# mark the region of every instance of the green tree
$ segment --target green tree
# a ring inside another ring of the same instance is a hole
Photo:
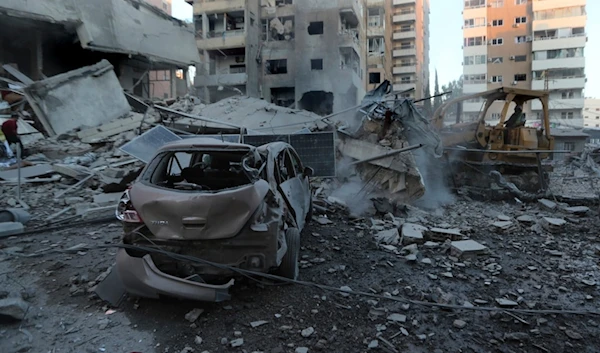
[[[432,104],[431,99],[426,99],[424,102],[424,110],[427,115],[432,115],[433,113]],[[431,84],[427,83],[425,89],[425,96],[424,98],[430,97],[431,96],[430,85]]]
[[[433,109],[434,111],[437,110],[442,103],[442,98],[438,95],[441,93],[439,89],[439,85],[437,69],[435,72],[435,80],[434,95],[437,97],[434,97],[433,104]]]
[[[458,80],[454,80],[445,85],[442,86],[442,90],[443,92],[447,92],[451,91],[452,93],[444,96],[443,98],[443,102],[451,100],[459,97],[463,95],[463,77],[461,76]]]

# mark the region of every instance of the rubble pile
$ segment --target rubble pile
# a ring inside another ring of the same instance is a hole
[[[588,200],[596,202],[600,197],[598,192],[600,184],[600,149],[596,147],[588,146],[580,156],[574,156],[562,162],[556,164],[552,173],[550,173],[550,181],[551,191],[556,195],[568,199],[579,199]]]

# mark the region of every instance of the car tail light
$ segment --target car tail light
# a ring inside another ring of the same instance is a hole
[[[115,213],[117,219],[124,222],[131,223],[141,223],[143,222],[137,211],[136,211],[131,202],[129,194],[129,190],[126,190],[122,196],[117,206]]]

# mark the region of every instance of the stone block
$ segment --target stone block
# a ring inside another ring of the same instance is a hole
[[[460,241],[455,241],[451,242],[451,254],[454,256],[464,258],[476,257],[476,256],[487,253],[488,249],[487,247],[473,240],[464,240]]]
[[[408,245],[414,243],[418,243],[420,244],[424,242],[424,232],[428,230],[426,227],[416,224],[409,223],[405,223],[402,227],[402,241],[404,245]]]

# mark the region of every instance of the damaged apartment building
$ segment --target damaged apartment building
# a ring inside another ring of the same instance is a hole
[[[38,80],[97,63],[106,58],[112,65],[124,90],[145,98],[166,98],[185,94],[188,90],[186,78],[189,65],[196,65],[200,59],[195,42],[193,27],[167,15],[168,9],[154,7],[145,1],[131,0],[70,0],[38,1],[4,0],[0,2],[0,19],[3,29],[0,33],[0,66],[9,64],[31,79]],[[162,72],[161,81],[168,81],[167,90],[157,88],[157,72]]]
[[[417,100],[428,96],[429,68],[429,0],[367,0],[367,91],[374,89],[385,80],[392,82],[394,91],[402,92],[403,97]]]
[[[203,56],[204,67],[198,69],[195,84],[199,95],[208,101],[214,102],[230,96],[243,95],[262,98],[277,105],[308,110],[321,115],[326,115],[358,104],[364,95],[366,86],[366,0],[339,0],[333,1],[299,0],[195,0],[187,2],[193,3],[198,48]]]

